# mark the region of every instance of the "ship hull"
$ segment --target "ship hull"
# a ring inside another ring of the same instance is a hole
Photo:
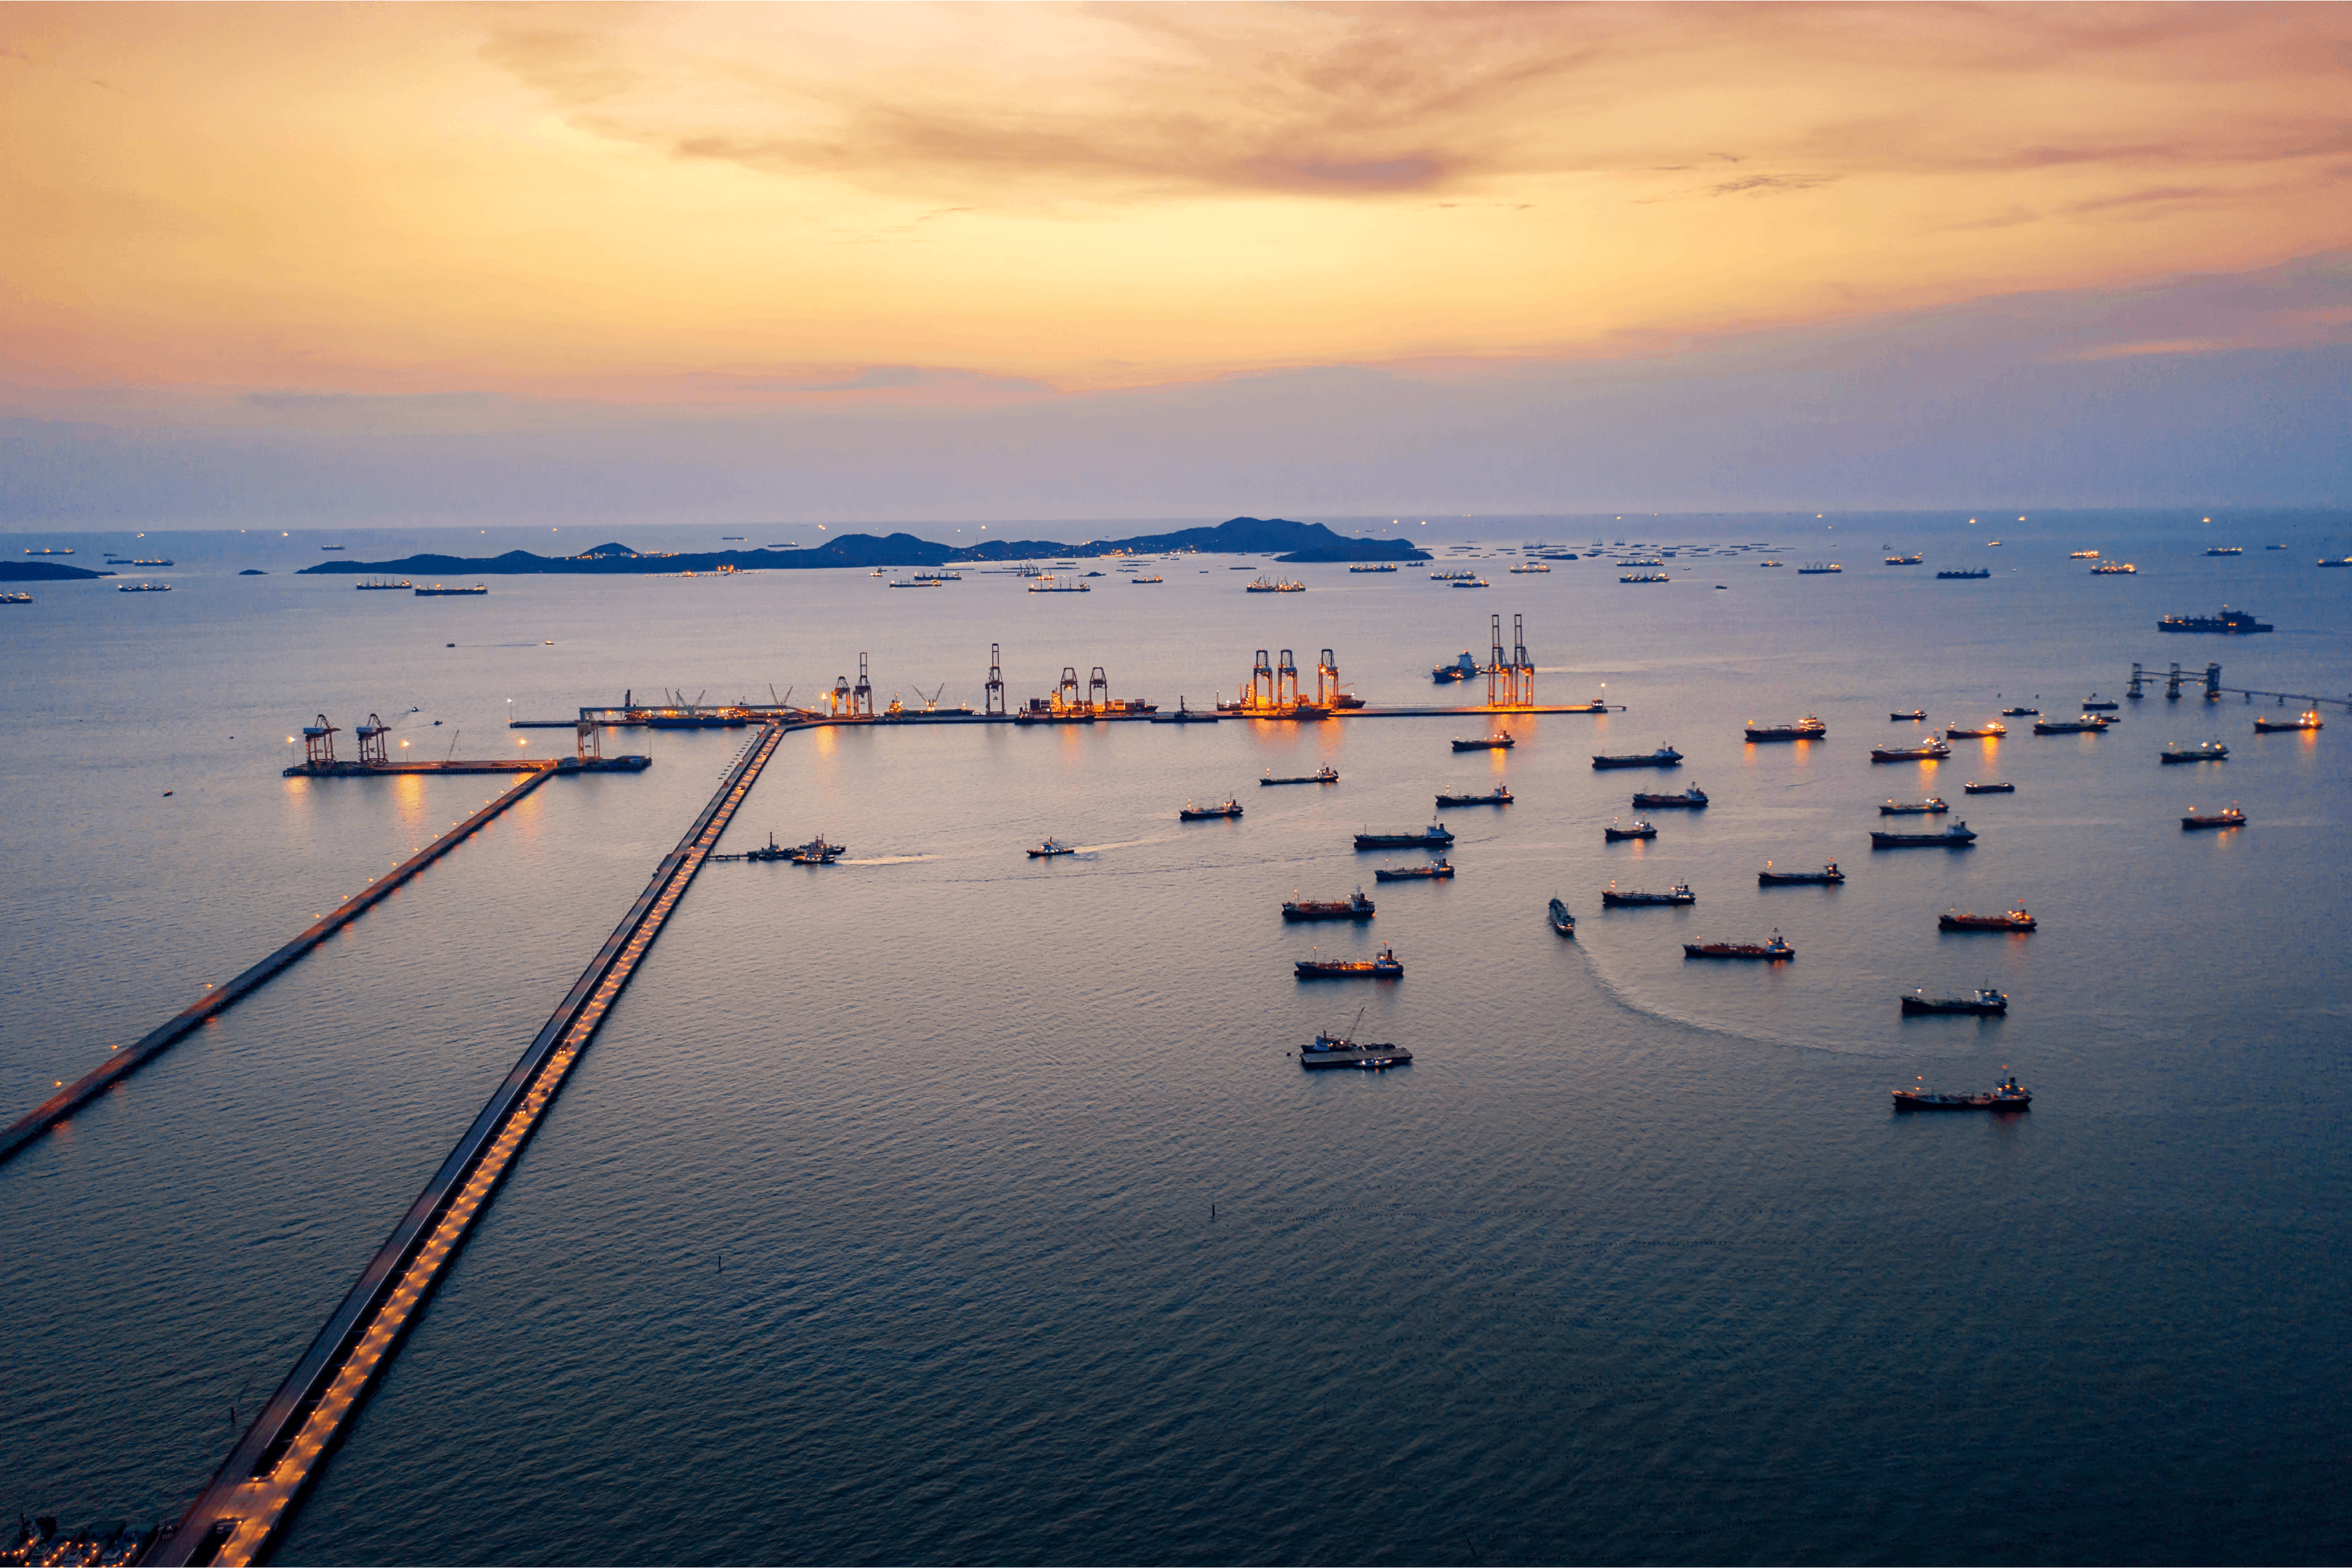
[[[1298,1054],[1301,1067],[1307,1069],[1343,1068],[1374,1070],[1410,1065],[1413,1058],[1411,1050],[1400,1047],[1365,1046],[1329,1050],[1305,1049]]]
[[[1901,998],[1901,1011],[1907,1015],[1928,1016],[2006,1016],[2006,1005],[1953,999],[1923,999],[1906,995]]]
[[[1657,768],[1664,769],[1679,767],[1683,760],[1680,755],[1618,756],[1594,755],[1591,764],[1596,771],[1637,768]]]

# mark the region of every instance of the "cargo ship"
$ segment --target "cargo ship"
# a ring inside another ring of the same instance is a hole
[[[1514,797],[1507,786],[1499,786],[1492,792],[1481,795],[1439,794],[1435,796],[1436,806],[1441,809],[1453,807],[1485,805],[1506,805],[1512,804]]]
[[[2037,707],[2013,706],[2001,710],[2004,717],[2040,717],[2042,710]]]
[[[1301,1048],[1297,1056],[1303,1068],[1353,1068],[1367,1070],[1381,1070],[1411,1064],[1413,1058],[1411,1050],[1400,1046],[1374,1043],[1359,1043],[1348,1035],[1335,1036],[1318,1032],[1310,1045]]]
[[[1622,575],[1619,582],[1628,584],[1664,584],[1672,582],[1671,575],[1662,573],[1645,573]]]
[[[2097,560],[2100,556],[2100,551],[2094,549],[2089,550],[2080,550],[2070,552],[2070,559],[2082,560]]]
[[[1916,746],[1876,748],[1870,753],[1873,763],[1891,763],[1923,761],[1937,761],[1949,756],[1951,748],[1946,742],[1931,739]]]
[[[1826,724],[1816,716],[1810,714],[1792,724],[1772,725],[1759,725],[1750,722],[1746,727],[1746,740],[1750,742],[1789,742],[1823,739],[1826,734]]]
[[[2033,734],[2042,735],[2104,732],[2115,721],[2103,714],[2084,713],[2073,720],[2038,720],[2032,727]]]
[[[2084,712],[2112,712],[2119,710],[2120,704],[2117,700],[2100,699],[2095,691],[2090,697],[2086,698],[2081,706]]]
[[[1654,826],[1644,819],[1638,818],[1630,827],[1620,827],[1612,824],[1604,826],[1604,842],[1654,839],[1658,835]]]
[[[1294,580],[1272,580],[1261,575],[1246,585],[1244,591],[1252,594],[1294,593],[1306,591],[1306,585],[1301,582]]]
[[[1576,934],[1576,924],[1574,917],[1563,901],[1556,897],[1549,901],[1548,918],[1553,929],[1560,935],[1573,939]]]
[[[1899,802],[1890,799],[1882,803],[1879,809],[1882,816],[1920,815],[1940,815],[1948,811],[1948,805],[1939,797],[1930,797],[1924,800],[1913,802]]]
[[[1939,834],[1912,834],[1875,831],[1871,833],[1874,848],[1936,847],[1956,848],[1970,847],[1978,837],[1961,821],[1953,824]]]
[[[148,582],[142,582],[134,584],[128,583],[118,584],[118,593],[149,593],[172,591],[172,584]]]
[[[1759,886],[1810,885],[1837,886],[1847,879],[1834,861],[1828,862],[1820,871],[1798,871],[1785,872],[1774,870],[1772,863],[1768,860],[1766,868],[1759,871],[1758,879]]]
[[[2011,910],[1998,914],[1987,915],[1948,910],[1939,918],[1938,930],[1948,931],[2029,931],[2036,930],[2038,922],[2026,910],[2021,901]]]
[[[2168,764],[2227,760],[2230,749],[2220,742],[2209,742],[2184,747],[2175,743],[2168,744],[2160,754],[2160,761]]]
[[[410,580],[370,580],[354,584],[355,591],[404,591],[412,589],[414,585]]]
[[[487,595],[489,591],[485,584],[477,584],[470,587],[460,586],[451,587],[436,584],[427,587],[417,587],[413,589],[414,596],[464,596]]]
[[[1972,726],[1954,725],[1948,726],[1945,732],[1948,739],[2001,738],[2008,733],[2007,726],[1995,721],[1989,721],[1983,724]]]
[[[1640,754],[1594,754],[1591,766],[1597,770],[1650,767],[1669,768],[1679,766],[1684,759],[1682,754],[1669,743],[1651,753]]]
[[[1971,781],[1964,785],[1964,790],[1967,795],[2013,794],[2016,787],[2013,783],[2000,782],[1979,783]]]
[[[1632,806],[1636,809],[1705,809],[1709,804],[1709,797],[1695,784],[1680,794],[1663,794],[1638,792],[1632,796]]]
[[[1369,960],[1323,960],[1317,958],[1295,961],[1296,973],[1300,978],[1343,977],[1397,978],[1402,976],[1404,968],[1388,945],[1384,945],[1376,956]]]
[[[1033,594],[1043,593],[1086,593],[1090,591],[1089,584],[1084,582],[1063,582],[1049,574],[1035,576],[1029,584],[1027,591]]]
[[[2181,818],[2183,830],[2191,830],[2240,827],[2245,825],[2247,818],[2241,809],[2234,804],[2220,812],[2211,814],[2200,814],[2194,811]]]
[[[2249,613],[2225,607],[2213,616],[2163,616],[2158,623],[2158,631],[2166,633],[2231,635],[2243,635],[2272,632],[2274,628],[2271,624],[2261,622]]]
[[[2228,557],[2243,555],[2243,547],[2229,547],[2216,546],[2207,549],[2203,553],[2209,557]]]
[[[1843,573],[1843,564],[1815,562],[1816,563],[1798,568],[1799,574],[1832,574]]]
[[[1281,777],[1267,776],[1259,781],[1262,785],[1277,785],[1319,784],[1334,784],[1339,781],[1339,775],[1335,768],[1325,766],[1313,774]]]
[[[1892,711],[1889,715],[1890,722],[1924,721],[1927,717],[1926,711],[1920,708],[1908,710]]]
[[[2021,1111],[2031,1110],[2032,1093],[2020,1086],[2013,1075],[1985,1094],[1955,1094],[1928,1091],[1922,1088],[1896,1089],[1892,1091],[1893,1107],[1896,1111],[1970,1110]]]
[[[1726,942],[1684,944],[1685,958],[1742,960],[1775,963],[1792,961],[1795,955],[1793,949],[1776,929],[1768,942],[1762,944]]]
[[[1287,921],[1303,921],[1330,920],[1365,920],[1374,918],[1376,910],[1375,902],[1366,897],[1360,887],[1349,899],[1313,900],[1296,899],[1285,901],[1281,906],[1283,917]]]
[[[1902,1012],[1907,1014],[1967,1015],[1991,1016],[2006,1015],[2009,1000],[2005,994],[1990,988],[1982,988],[1967,996],[1928,997],[1922,989],[1903,995],[1900,999]]]
[[[1938,580],[1977,580],[1989,579],[1990,574],[1989,569],[1980,568],[1970,570],[1940,570],[1936,575]]]
[[[1376,881],[1384,882],[1447,879],[1454,879],[1455,869],[1447,858],[1442,858],[1437,862],[1423,867],[1397,868],[1377,868],[1374,873]]]
[[[1696,898],[1686,883],[1677,883],[1664,892],[1633,890],[1619,891],[1613,879],[1601,895],[1604,907],[1687,906],[1696,904]]]
[[[2116,562],[2104,562],[2091,569],[2093,575],[2111,575],[2136,574],[2136,565],[2128,563]]]
[[[1457,753],[1485,750],[1507,750],[1516,746],[1515,737],[1507,733],[1498,732],[1478,739],[1465,741],[1458,738],[1452,741],[1452,750]]]
[[[1380,564],[1360,564],[1349,567],[1350,574],[1393,574],[1399,572],[1399,567],[1389,563]]]
[[[1464,681],[1475,679],[1481,671],[1469,651],[1465,649],[1454,663],[1436,665],[1433,669],[1433,680],[1438,684]]]
[[[1888,556],[1883,559],[1885,564],[1898,566],[1916,565],[1923,563],[1924,558],[1922,554],[1915,553],[1907,556]]]
[[[2312,731],[2320,730],[2324,727],[2318,711],[2313,709],[2289,720],[2272,720],[2257,717],[2253,721],[2254,733]]]
[[[1359,850],[1402,847],[1450,847],[1455,837],[1440,823],[1434,823],[1428,829],[1412,833],[1378,834],[1368,831],[1354,836],[1354,847]]]

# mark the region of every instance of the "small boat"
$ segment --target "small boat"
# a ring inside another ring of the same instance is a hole
[[[1245,586],[1244,591],[1252,594],[1273,593],[1294,593],[1307,591],[1303,582],[1285,579],[1276,580],[1261,575]]]
[[[1890,721],[1920,721],[1925,720],[1927,716],[1924,710],[1916,709],[1911,710],[1889,712]]]
[[[2272,720],[2257,717],[2253,721],[2254,733],[2315,731],[2324,728],[2319,712],[2312,709],[2291,720]]]
[[[1825,739],[1826,723],[1811,713],[1792,724],[1761,725],[1750,722],[1746,725],[1746,740],[1750,742],[1790,742]]]
[[[2136,565],[2128,563],[2116,562],[2104,562],[2092,568],[2091,575],[2111,575],[2136,574]]]
[[[2004,717],[2040,717],[2042,710],[2036,707],[2014,706],[2001,710]]]
[[[1922,988],[1900,997],[1902,1012],[1912,1014],[2005,1015],[2009,1000],[2005,994],[1990,988],[1982,988],[1966,996],[1928,997]]]
[[[1948,910],[1938,919],[1939,930],[1948,931],[2031,931],[2037,929],[2037,921],[2021,902],[2011,910],[1999,914],[1986,915]]]
[[[1591,764],[1595,770],[1648,767],[1671,768],[1679,766],[1684,759],[1683,754],[1668,743],[1652,753],[1614,755],[1607,754],[1594,754]]]
[[[1776,871],[1769,859],[1767,865],[1759,874],[1759,886],[1811,885],[1837,886],[1847,879],[1834,861],[1829,862],[1819,871]]]
[[[1943,814],[1949,810],[1948,804],[1939,797],[1930,797],[1924,800],[1913,802],[1897,802],[1891,798],[1882,803],[1879,808],[1882,816]]]
[[[1039,845],[1027,850],[1028,858],[1042,858],[1074,854],[1077,852],[1075,847],[1059,843],[1049,837]]]
[[[1922,564],[1924,558],[1922,554],[1915,553],[1907,556],[1890,555],[1884,559],[1884,564],[1900,566]]]
[[[1644,819],[1638,818],[1631,826],[1621,828],[1613,824],[1604,826],[1604,842],[1654,839],[1658,835],[1654,826]]]
[[[1399,571],[1399,567],[1391,563],[1379,564],[1362,564],[1351,566],[1349,570],[1351,574],[1393,574]]]
[[[354,584],[355,591],[404,591],[413,588],[413,582],[403,580],[370,580]]]
[[[1376,834],[1369,831],[1354,836],[1354,846],[1359,850],[1401,847],[1450,847],[1455,837],[1441,824],[1433,824],[1428,829],[1410,834]]]
[[[1638,792],[1632,796],[1632,806],[1636,809],[1705,809],[1709,804],[1709,797],[1695,784],[1680,794],[1663,794]]]
[[[1927,847],[1958,848],[1970,847],[1978,837],[1961,821],[1953,824],[1942,832],[1936,834],[1910,834],[1872,831],[1873,848],[1917,847]]]
[[[1922,1088],[1896,1089],[1892,1091],[1893,1108],[1898,1111],[1947,1110],[1975,1110],[2020,1111],[2031,1110],[2032,1092],[2021,1087],[2013,1075],[1985,1094],[1955,1094],[1928,1091]]]
[[[2167,633],[2239,635],[2271,632],[2274,629],[2271,624],[2262,622],[2247,612],[2232,610],[2225,607],[2214,616],[2164,616],[2159,619],[2158,630]]]
[[[2042,735],[2104,732],[2115,721],[2103,714],[2084,713],[2074,720],[2037,720],[2032,728],[2033,734]]]
[[[1438,862],[1421,867],[1398,868],[1383,868],[1376,869],[1374,873],[1376,881],[1388,882],[1409,880],[1453,879],[1455,870],[1449,859],[1442,858]]]
[[[1469,651],[1465,650],[1454,663],[1437,665],[1433,670],[1433,682],[1440,684],[1469,680],[1475,678],[1481,671]]]
[[[1486,805],[1507,805],[1513,803],[1514,798],[1507,784],[1485,795],[1440,794],[1435,796],[1436,806],[1441,809],[1460,806]]]
[[[1613,879],[1601,895],[1604,907],[1681,906],[1695,905],[1696,898],[1686,883],[1677,883],[1664,892],[1633,890],[1619,891]]]
[[[1515,737],[1507,732],[1497,732],[1480,739],[1466,741],[1458,738],[1452,741],[1452,750],[1457,753],[1485,750],[1511,750],[1516,744]]]
[[[1349,898],[1339,900],[1312,900],[1295,899],[1285,901],[1281,907],[1284,920],[1290,921],[1301,921],[1332,920],[1364,920],[1375,918],[1375,902],[1366,897],[1360,887]]]
[[[2101,700],[2095,693],[2082,703],[2082,710],[2087,712],[2116,711],[2120,706],[2119,702],[2112,700]]]
[[[1931,739],[1917,746],[1874,749],[1870,754],[1873,763],[1890,763],[1926,761],[1937,761],[1949,756],[1951,749],[1948,743],[1937,739]]]
[[[1563,901],[1556,897],[1549,900],[1548,919],[1558,934],[1573,939],[1576,933],[1575,919]]]
[[[1324,784],[1334,784],[1339,781],[1339,775],[1336,769],[1327,765],[1312,774],[1283,777],[1267,776],[1258,781],[1263,785],[1275,785]]]
[[[1799,568],[1799,574],[1835,574],[1843,572],[1843,564],[1817,562]]]
[[[1303,1068],[1354,1068],[1366,1070],[1384,1070],[1391,1067],[1410,1065],[1413,1054],[1404,1047],[1376,1043],[1360,1043],[1352,1037],[1354,1027],[1361,1024],[1361,1010],[1349,1034],[1334,1035],[1318,1032],[1312,1043],[1299,1051],[1299,1060]]]
[[[1936,574],[1937,580],[1977,580],[1989,579],[1990,574],[1989,569],[1980,568],[1972,570],[1942,570]]]
[[[1730,942],[1684,943],[1685,958],[1744,960],[1776,963],[1792,961],[1795,955],[1793,949],[1775,929],[1769,942],[1760,944]]]
[[[2173,743],[2168,744],[2160,754],[2160,761],[2165,763],[2180,763],[2227,760],[2230,749],[2221,742],[2210,741],[2185,747]]]
[[[1396,978],[1402,976],[1403,967],[1390,947],[1384,944],[1376,956],[1370,960],[1321,960],[1318,958],[1295,961],[1296,974],[1300,978],[1342,977]]]
[[[1953,725],[1948,726],[1945,732],[1948,739],[2001,738],[2008,733],[2007,726],[1995,721],[1989,721],[1981,725],[1970,726]]]
[[[1997,782],[1978,783],[1970,782],[1964,785],[1964,790],[1967,795],[2013,794],[2016,787],[2013,783]]]
[[[172,584],[148,582],[132,584],[128,583],[118,584],[118,593],[142,593],[168,592],[172,591]]]
[[[489,591],[485,584],[478,584],[470,587],[460,586],[453,587],[436,584],[427,587],[417,587],[412,590],[415,596],[457,596],[487,595]]]
[[[1662,573],[1645,573],[1642,574],[1621,575],[1620,584],[1664,584],[1672,582],[1671,575]]]
[[[2182,817],[2183,830],[2240,827],[2246,824],[2247,818],[2241,809],[2234,804],[2221,811],[2211,814],[2192,813]]]

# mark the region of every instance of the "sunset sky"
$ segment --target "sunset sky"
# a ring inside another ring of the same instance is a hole
[[[1757,477],[1613,474],[1538,438],[1496,447],[1490,414],[1535,403],[1583,424],[1628,390],[1694,430],[1821,423],[1823,397],[1864,419],[1895,403],[1978,411],[1985,381],[2048,366],[2053,385],[2194,389],[2216,434],[2272,420],[2281,370],[2337,406],[2336,435],[2266,462],[2271,500],[2345,500],[2341,416],[2352,310],[2352,7],[2242,6],[11,6],[0,9],[0,517],[47,520],[92,479],[132,515],[217,515],[224,472],[249,504],[302,506],[338,451],[359,468],[502,431],[651,471],[690,467],[681,505],[738,508],[714,467],[789,481],[798,450],[825,454],[808,515],[1108,515],[1443,504],[1465,489],[1506,510],[1789,500]],[[1232,426],[1279,451],[1286,420],[1318,473],[1347,466],[1351,429],[1386,465],[1362,493],[1237,459]],[[1384,424],[1488,431],[1475,461],[1439,449],[1400,472]],[[1120,440],[1145,471],[1178,464],[1188,435],[1213,493],[1113,478]],[[1834,374],[1777,410],[1775,391],[1831,363],[1916,367],[1874,392]],[[1968,502],[1892,472],[1849,500]],[[447,490],[399,501],[403,514],[473,514]],[[1041,474],[1077,455],[1100,477],[1075,489]],[[483,506],[529,505],[513,479],[484,481]],[[2217,450],[2212,484],[2246,467]]]

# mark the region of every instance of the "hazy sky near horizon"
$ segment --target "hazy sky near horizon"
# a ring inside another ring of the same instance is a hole
[[[2352,358],[2352,6],[14,5],[0,9],[0,517],[302,508],[351,477],[405,515],[477,514],[643,490],[683,510],[768,504],[809,515],[1161,515],[1972,500],[1954,474],[2021,500],[2141,501],[2158,479],[2133,455],[2165,426],[2164,483],[2238,487],[2244,500],[2347,500],[2343,403]],[[2019,452],[2019,395],[2063,401],[2068,452]],[[1615,430],[1629,405],[1682,432],[1563,441],[1558,428]],[[545,489],[547,465],[614,478]]]

